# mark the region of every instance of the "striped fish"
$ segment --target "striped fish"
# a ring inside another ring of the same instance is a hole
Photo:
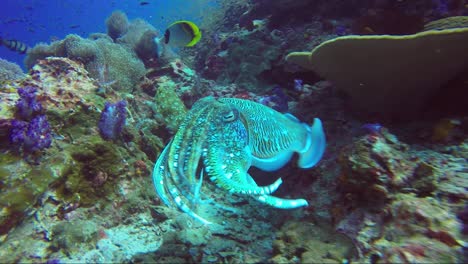
[[[0,46],[2,45],[15,52],[17,52],[20,54],[24,54],[28,52],[29,48],[25,43],[15,40],[7,40],[0,37]]]

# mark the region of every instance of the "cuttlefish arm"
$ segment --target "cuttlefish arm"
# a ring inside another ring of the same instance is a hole
[[[200,216],[191,209],[195,204],[199,203],[200,197],[200,192],[203,181],[203,173],[199,169],[199,163],[203,147],[206,142],[206,138],[208,127],[206,119],[210,119],[213,113],[208,104],[204,103],[205,100],[200,100],[199,104],[195,104],[180,126],[177,133],[164,149],[160,155],[155,165],[153,172],[153,182],[157,193],[163,203],[170,207],[176,207],[196,219],[206,224],[211,222]]]
[[[308,202],[304,199],[287,199],[281,198],[271,195],[263,194],[265,195],[259,195],[253,196],[255,199],[263,203],[271,206],[276,208],[285,209],[292,209],[304,206],[308,206]],[[249,183],[253,185],[257,185],[253,178],[249,176]]]

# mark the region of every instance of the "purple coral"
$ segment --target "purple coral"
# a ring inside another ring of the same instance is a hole
[[[45,115],[41,115],[34,118],[28,123],[24,121],[16,120],[12,120],[11,125],[12,127],[10,131],[10,142],[17,145],[19,147],[18,150],[22,150],[25,154],[32,153],[45,149],[50,147],[51,143],[51,134],[50,127]]]
[[[30,154],[50,147],[51,143],[51,132],[49,124],[45,115],[39,115],[42,110],[42,105],[37,100],[36,95],[37,89],[33,87],[24,87],[17,90],[20,97],[16,103],[17,114],[18,120],[11,120],[10,138],[10,142],[16,145],[19,152],[23,152],[25,154]]]
[[[101,113],[101,116],[98,124],[99,132],[102,138],[106,140],[113,140],[117,138],[122,131],[126,121],[126,101],[122,100],[114,104],[106,101],[104,109]]]
[[[433,11],[435,16],[442,17],[447,16],[449,13],[448,1],[446,0],[432,0],[434,8]]]
[[[10,137],[10,141],[11,143],[15,143],[22,144],[23,141],[24,143],[25,137],[25,131],[27,130],[28,124],[27,122],[18,120],[12,120],[11,123]]]
[[[365,131],[372,134],[379,133],[380,133],[383,127],[381,124],[377,123],[367,123],[362,126],[362,127]]]
[[[295,90],[299,92],[303,91],[303,81],[300,79],[294,79],[294,90]]]
[[[279,86],[277,86],[273,88],[272,93],[271,95],[266,95],[261,97],[259,100],[260,103],[270,107],[280,112],[287,112],[288,110],[288,97],[282,90]]]
[[[19,88],[17,91],[20,97],[16,104],[17,112],[18,116],[23,120],[29,120],[37,114],[41,112],[42,110],[42,105],[37,101],[36,96],[37,89],[33,87],[25,87],[23,88]]]

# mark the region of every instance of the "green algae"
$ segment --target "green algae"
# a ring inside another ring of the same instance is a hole
[[[24,161],[21,157],[10,154],[0,154],[0,186],[1,190],[0,195],[0,207],[5,209],[0,213],[0,234],[6,233],[22,219],[27,211],[33,207],[37,200],[48,188],[52,184],[58,179],[58,175],[54,173],[56,164],[45,161],[38,165],[32,165]]]
[[[61,134],[75,135],[79,135],[88,134],[90,128],[96,127],[99,119],[100,115],[99,111],[97,109],[98,107],[102,109],[104,104],[104,100],[102,98],[98,99],[93,99],[93,101],[96,106],[77,106],[73,109],[66,110],[58,109],[48,109],[47,114],[48,120],[52,127],[61,127]]]
[[[9,154],[0,154],[0,179],[2,183],[2,191],[0,194],[0,205],[11,211],[22,211],[34,204],[38,196],[41,195],[54,180],[53,174],[48,164],[42,164],[36,167],[34,167],[23,161],[20,157]]]
[[[16,162],[21,159],[17,156],[10,153],[0,153],[0,166],[5,165],[11,164]]]
[[[92,249],[97,241],[98,237],[98,226],[94,222],[87,220],[76,220],[72,222],[61,222],[56,225],[52,228],[53,237],[52,238],[52,246],[55,248],[64,250],[68,253],[78,250],[83,247],[87,247],[88,249]]]
[[[69,167],[62,177],[60,182],[57,186],[58,196],[65,200],[70,200],[80,196],[79,202],[81,206],[90,206],[95,205],[96,201],[103,198],[112,199],[109,194],[114,193],[114,186],[107,181],[113,181],[122,173],[124,166],[123,159],[121,153],[123,149],[111,143],[103,141],[99,136],[84,137],[86,140],[77,145],[69,145],[65,152],[69,152],[75,163],[74,166]],[[98,175],[107,177],[101,182],[97,182]]]
[[[10,175],[10,171],[5,168],[1,167],[0,168],[0,181],[1,181],[5,178],[6,178]]]
[[[175,83],[168,79],[160,84],[155,95],[154,99],[156,111],[157,113],[162,115],[166,123],[166,127],[171,131],[175,133],[185,117],[187,110],[184,104],[175,91]]]

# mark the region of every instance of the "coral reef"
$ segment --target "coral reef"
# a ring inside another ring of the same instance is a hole
[[[6,81],[13,80],[24,77],[24,74],[22,69],[16,64],[0,58],[0,84],[1,84]]]
[[[128,26],[128,28],[127,33],[118,39],[118,43],[124,44],[133,50],[136,50],[136,48],[142,37],[145,33],[146,32],[157,32],[155,28],[149,23],[146,21],[142,19],[137,18],[137,19],[132,20]]]
[[[192,1],[176,11],[167,10],[162,21],[178,20],[185,15],[178,10],[200,8],[199,21],[204,35],[196,47],[164,50],[164,56],[159,56],[153,38],[162,36],[159,30],[141,18],[127,19],[139,14],[136,10],[114,11],[105,22],[105,32],[92,33],[85,37],[72,34],[48,44],[39,43],[27,53],[25,64],[29,72],[25,75],[17,66],[0,59],[0,260],[10,263],[329,263],[465,263],[468,228],[467,188],[468,124],[466,102],[466,17],[468,10],[460,0],[368,1],[349,0],[279,1],[254,0],[216,1]],[[328,146],[322,157],[323,144],[304,153],[306,147],[325,140],[324,135],[315,133],[322,124],[316,117],[322,118]],[[307,135],[307,140],[286,140],[290,133],[300,136]],[[209,226],[195,220],[194,215],[210,221]],[[412,108],[422,109],[419,116],[410,114]],[[291,211],[276,208],[304,206]],[[381,36],[384,34],[412,34],[404,36]],[[379,110],[401,113],[390,116]],[[295,146],[285,150],[286,141]],[[352,78],[360,70],[359,80]],[[367,36],[346,36],[357,33]],[[299,147],[299,155],[292,154]]]
[[[144,65],[137,57],[134,51],[123,46],[112,42],[105,38],[99,38],[94,40],[88,39],[84,39],[76,35],[69,35],[63,40],[54,42],[49,45],[43,44],[39,44],[33,47],[28,54],[25,60],[26,67],[30,68],[39,60],[50,56],[65,57],[84,63],[85,67],[92,77],[104,83],[112,82],[111,89],[129,92],[133,90],[139,80],[144,74],[145,70]],[[107,76],[104,78],[103,73],[106,72]]]
[[[154,40],[158,35],[156,31],[152,30],[146,30],[140,38],[135,47],[135,51],[138,56],[145,64],[146,65],[151,66],[155,64],[159,55],[158,52],[158,48],[155,41]]]
[[[351,201],[357,200],[362,203],[369,202],[369,206],[380,206],[385,202],[389,200],[393,194],[398,193],[402,188],[409,187],[407,184],[411,182],[409,178],[415,169],[416,163],[411,162],[412,157],[407,155],[409,147],[401,143],[384,128],[379,132],[370,133],[353,144],[345,147],[340,154],[339,162],[342,170],[342,174],[339,179],[339,186],[346,194],[347,198]]]
[[[271,259],[272,263],[289,263],[293,262],[306,263],[338,263],[349,262],[357,257],[355,254],[357,253],[351,241],[343,235],[336,232],[333,227],[319,222],[304,222],[291,221],[283,226],[278,232],[275,240],[273,243],[273,253],[274,257]]]
[[[107,18],[105,22],[107,27],[107,34],[114,40],[122,36],[126,33],[128,29],[129,23],[128,19],[125,13],[119,10],[116,10]]]
[[[121,175],[127,173],[135,173],[135,169],[125,163],[140,160],[146,155],[134,147],[127,149],[104,142],[99,136],[97,125],[100,113],[98,109],[103,107],[105,99],[95,93],[97,89],[96,81],[91,79],[81,63],[64,58],[50,57],[37,63],[24,79],[10,83],[0,91],[2,99],[0,103],[2,113],[0,122],[4,131],[11,131],[15,144],[21,143],[23,150],[33,151],[49,147],[40,158],[39,164],[23,161],[21,156],[16,156],[14,152],[7,150],[10,145],[7,132],[0,138],[2,149],[0,161],[2,195],[1,234],[5,234],[26,217],[45,194],[50,191],[49,186],[53,185],[54,199],[59,202],[54,205],[57,214],[65,217],[81,206],[85,207],[94,205],[96,199],[104,193],[112,193],[113,188],[105,182],[114,181]],[[24,130],[19,133],[15,118],[17,110],[27,107],[31,109],[40,104],[42,105],[42,113],[46,115],[50,126],[46,122],[44,116],[31,111],[22,111],[28,114],[21,114],[30,118],[29,125],[23,124]],[[141,137],[137,134],[132,134],[138,142]],[[130,156],[128,151],[133,151],[136,155]],[[54,144],[50,145],[53,136]],[[17,93],[17,88],[22,97]],[[10,186],[7,190],[4,186]],[[123,162],[124,156],[127,161]]]
[[[225,42],[230,42],[226,49],[222,45],[217,49],[212,52],[205,63],[205,76],[214,78],[222,84],[232,83],[233,82],[239,87],[248,91],[263,91],[269,88],[268,85],[271,85],[266,78],[262,78],[262,73],[271,69],[276,61],[280,60],[282,53],[281,44],[280,40],[272,38],[266,33],[260,30],[256,31],[237,36],[234,41],[233,36]]]
[[[342,173],[338,180],[337,190],[342,194],[333,208],[333,215],[338,230],[352,239],[359,250],[360,255],[383,262],[425,262],[435,260],[439,262],[455,262],[461,258],[459,248],[464,246],[463,225],[456,217],[457,212],[463,210],[466,196],[459,187],[468,185],[459,181],[463,174],[460,170],[460,159],[435,152],[412,150],[409,145],[400,142],[384,128],[379,132],[366,135],[344,149],[340,157]]]
[[[154,98],[155,108],[155,112],[161,115],[165,123],[165,127],[169,129],[172,133],[176,132],[184,117],[187,111],[185,106],[181,99],[177,95],[175,91],[175,83],[168,79],[163,80],[157,88],[156,94]]]

